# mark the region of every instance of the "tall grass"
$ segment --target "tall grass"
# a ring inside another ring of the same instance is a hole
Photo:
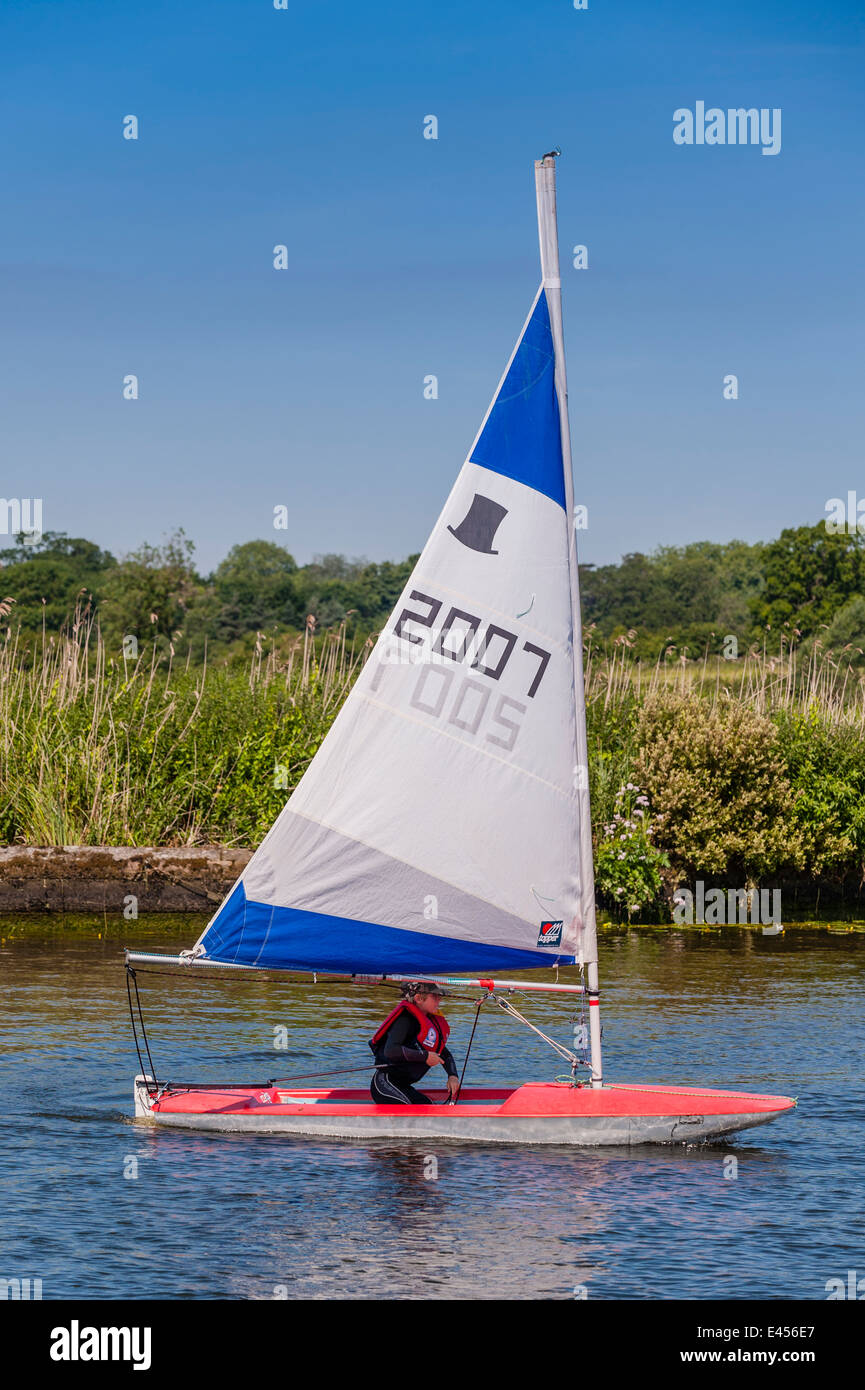
[[[696,659],[674,650],[650,664],[631,654],[631,635],[614,640],[606,649],[599,649],[589,633],[585,649],[587,702],[610,710],[671,688],[697,694],[716,703],[719,698],[737,698],[763,715],[814,711],[830,726],[865,727],[865,671],[844,660],[844,655],[825,649],[818,640],[808,652],[785,645],[777,655],[752,645],[740,659],[733,661],[706,653]]]
[[[44,633],[35,653],[22,651],[20,637],[9,637],[0,653],[0,839],[3,843],[137,845],[255,844],[265,833],[313,756],[365,656],[348,647],[344,629],[315,638],[310,629],[282,650],[260,637],[246,667],[191,665],[148,647],[134,660],[110,654],[92,617],[79,606],[69,626],[55,637]]]
[[[371,638],[356,652],[342,629],[316,636],[311,628],[282,646],[261,636],[245,662],[196,665],[147,644],[135,661],[108,650],[89,610],[79,607],[69,625],[57,635],[43,633],[34,650],[11,632],[0,649],[0,839],[1,843],[136,845],[256,845],[275,819],[321,742],[373,643]],[[632,633],[602,650],[589,634],[585,652],[592,799],[596,827],[612,819],[617,793],[634,776],[636,724],[647,697],[668,690],[691,693],[710,703],[738,701],[778,724],[793,783],[812,794],[819,780],[832,804],[865,804],[865,675],[817,644],[806,656],[786,648],[776,656],[752,647],[738,662],[703,655],[693,660],[671,650],[654,664],[641,662],[631,650]],[[834,770],[838,763],[851,771],[842,788]],[[814,795],[814,819],[826,813]]]

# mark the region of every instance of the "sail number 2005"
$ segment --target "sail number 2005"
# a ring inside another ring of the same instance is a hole
[[[426,613],[404,607],[395,622],[394,637],[427,648],[427,660],[421,660],[419,674],[411,699],[412,706],[435,718],[446,712],[447,722],[468,733],[476,734],[485,726],[485,740],[508,751],[513,748],[519,728],[519,718],[528,708],[518,700],[500,695],[492,710],[487,709],[495,689],[467,675],[454,686],[455,669],[446,662],[464,663],[470,652],[475,651],[468,670],[493,681],[500,679],[517,647],[519,636],[494,623],[488,623],[479,638],[482,618],[452,606],[437,630],[437,622],[444,602],[414,589],[409,595],[411,602],[426,605]],[[526,697],[533,699],[545,674],[551,653],[526,640],[518,649],[518,658],[524,653],[535,662],[525,670]],[[409,623],[426,630],[421,632],[407,628]]]

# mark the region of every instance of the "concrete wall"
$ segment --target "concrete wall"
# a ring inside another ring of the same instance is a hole
[[[139,912],[212,911],[231,887],[251,857],[252,851],[214,846],[172,849],[95,847],[83,846],[46,847],[16,846],[0,849],[0,913],[52,911],[121,913],[127,896],[135,896]]]

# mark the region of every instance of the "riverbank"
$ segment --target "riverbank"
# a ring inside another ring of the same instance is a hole
[[[202,925],[226,896],[252,857],[252,849],[211,846],[173,848],[92,846],[0,846],[0,916],[68,917],[98,913],[103,923],[112,919],[120,927],[142,915],[152,918],[175,914],[202,914]],[[865,931],[865,905],[859,895],[846,901],[827,901],[824,907],[798,901],[792,892],[780,917],[785,928],[814,928],[824,930]],[[627,925],[645,931],[717,932],[726,923],[636,920]],[[773,924],[730,921],[731,929],[760,931],[772,935]],[[604,910],[599,911],[599,927],[603,930],[624,925]]]
[[[146,947],[149,943],[159,950],[182,949],[198,938],[212,915],[212,905],[203,906],[200,896],[194,908],[142,909],[140,916],[126,915],[114,906],[78,909],[67,907],[18,909],[0,908],[0,944],[6,945],[18,937],[29,937],[95,940],[126,946]],[[787,935],[805,941],[810,933],[865,936],[865,916],[841,916],[828,911],[819,915],[804,914],[786,919],[780,932],[774,926],[764,927],[761,923],[726,924],[655,922],[622,923],[602,913],[598,920],[598,936],[607,941],[627,939],[628,935],[672,939],[710,936],[717,941],[760,937],[769,946],[773,937],[779,941]]]
[[[213,905],[237,877],[253,846],[260,844],[316,754],[369,649],[353,650],[340,630],[287,652],[257,650],[247,663],[200,668],[161,657],[123,661],[86,624],[48,639],[40,659],[24,662],[10,641],[0,652],[0,842],[9,847],[0,868],[0,911],[188,911]],[[749,651],[737,662],[666,660],[647,668],[622,645],[601,653],[588,640],[585,652],[590,785],[598,902],[620,919],[669,921],[678,888],[716,887],[736,893],[779,889],[784,917],[865,917],[865,676],[830,659]]]
[[[251,858],[251,850],[212,846],[189,848],[131,848],[100,846],[73,846],[49,847],[15,846],[0,848],[0,913],[103,913],[128,921],[143,913],[205,912],[218,906]]]

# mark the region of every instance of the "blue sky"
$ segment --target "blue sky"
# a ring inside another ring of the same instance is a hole
[[[590,510],[580,558],[606,564],[625,552],[704,538],[756,540],[823,517],[826,498],[865,489],[862,450],[865,19],[858,3],[591,0],[585,12],[565,0],[388,5],[259,0],[161,0],[129,5],[107,0],[4,0],[0,14],[0,91],[1,495],[44,498],[43,527],[90,537],[118,554],[184,526],[205,572],[236,543],[262,536],[285,543],[301,562],[324,550],[394,560],[422,547],[480,422],[539,282],[532,160],[559,144],[559,213],[576,495]],[[672,138],[674,109],[705,105],[782,108],[782,152],[769,158],[753,147],[677,147]],[[589,269],[577,272],[564,254],[578,242],[589,246]],[[125,374],[139,375],[140,400],[121,399]],[[272,246],[288,245],[290,269],[272,269]],[[723,400],[724,374],[738,374],[740,399]],[[289,506],[289,531],[272,530],[275,505]],[[139,117],[139,140],[122,139],[122,118]],[[438,116],[439,140],[421,138],[425,115]],[[426,374],[439,377],[439,400],[423,399]]]

